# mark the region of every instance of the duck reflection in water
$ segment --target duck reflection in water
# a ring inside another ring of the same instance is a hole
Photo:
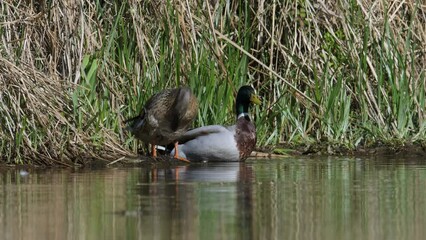
[[[196,239],[205,233],[200,233],[196,236],[184,236],[188,234],[194,234],[194,231],[184,231],[198,225],[197,229],[224,230],[234,224],[238,223],[238,239],[250,239],[253,228],[253,197],[252,184],[255,176],[251,165],[241,162],[234,163],[206,164],[183,166],[174,168],[158,169],[154,179],[150,169],[142,169],[141,182],[138,187],[139,197],[139,209],[144,217],[141,220],[146,230],[146,224],[150,225],[149,231],[163,231],[168,228],[170,236],[183,236],[187,239]],[[175,171],[179,171],[178,179],[176,179]],[[205,215],[206,211],[213,216]],[[208,183],[208,189],[204,185]]]

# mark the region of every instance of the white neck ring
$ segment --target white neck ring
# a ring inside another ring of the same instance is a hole
[[[242,117],[247,117],[245,116],[249,117],[249,114],[244,112],[240,114],[237,116],[237,120],[238,119]]]

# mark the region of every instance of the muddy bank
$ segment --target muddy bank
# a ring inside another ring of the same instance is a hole
[[[256,149],[251,155],[249,159],[287,158],[289,157],[304,156],[347,156],[352,156],[356,157],[369,156],[384,157],[392,155],[393,156],[409,156],[426,157],[426,147],[421,144],[409,144],[402,146],[379,145],[372,147],[363,147],[353,150],[342,148],[334,148],[327,146],[322,146],[318,145],[312,146],[293,146],[282,144],[276,147],[264,148]],[[114,161],[106,163],[100,160],[90,162],[87,166],[104,166],[115,167],[119,166],[136,167],[171,167],[181,165],[187,165],[187,163],[177,160],[165,155],[156,158],[140,155],[136,157],[122,157]],[[198,162],[188,163],[191,164],[204,164]]]
[[[426,147],[422,144],[409,144],[402,146],[379,145],[372,147],[361,147],[354,150],[341,147],[339,148],[327,146],[316,145],[306,146],[294,146],[286,144],[280,144],[279,146],[267,148],[260,148],[253,152],[249,159],[285,158],[299,156],[338,156],[371,157],[402,156],[406,157],[408,156],[423,157],[426,161]],[[11,168],[25,169],[30,167],[35,168],[55,167],[76,168],[94,168],[92,169],[107,167],[143,167],[164,168],[182,165],[193,164],[204,164],[198,162],[190,163],[186,163],[172,158],[166,155],[161,155],[156,158],[144,155],[124,156],[117,155],[114,159],[111,156],[107,159],[94,158],[84,160],[85,164],[72,165],[59,163],[51,166],[32,164],[18,165],[20,164],[10,164],[4,163],[0,164],[0,169]]]
[[[324,145],[319,144],[315,145],[298,145],[298,146],[286,144],[281,144],[274,148],[269,148],[260,149],[260,151],[272,154],[273,156],[278,155],[313,155],[311,156],[320,155],[343,156],[376,156],[403,155],[426,156],[426,145],[419,143],[417,144],[406,144],[397,146],[395,145],[378,144],[374,146],[365,147],[359,147],[355,149],[351,149],[344,147],[338,147],[324,144]]]

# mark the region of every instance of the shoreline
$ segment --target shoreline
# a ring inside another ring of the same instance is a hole
[[[291,146],[287,144],[280,144],[277,148],[271,149],[264,148],[254,150],[248,160],[259,159],[270,159],[296,157],[300,156],[309,157],[330,156],[353,157],[375,157],[398,156],[402,156],[426,157],[426,147],[421,144],[406,144],[403,146],[397,146],[383,145],[371,147],[359,147],[358,149],[352,150],[341,148],[336,148],[330,151],[330,147],[317,145],[313,146]],[[35,168],[33,169],[54,168],[95,169],[107,167],[141,167],[164,168],[189,165],[164,155],[154,158],[147,156],[138,155],[130,156],[117,156],[115,160],[99,159],[91,159],[86,161],[87,163],[72,166],[68,164],[59,163],[50,165],[24,164],[6,163],[0,163],[0,170],[13,168],[18,169]],[[192,164],[204,164],[199,162],[189,163]]]

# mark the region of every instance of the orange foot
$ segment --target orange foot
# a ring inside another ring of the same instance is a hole
[[[174,144],[175,152],[174,157],[175,159],[189,163],[191,162],[185,158],[179,157],[178,152],[178,142],[175,142]]]
[[[156,158],[157,156],[156,148],[154,144],[151,144],[151,151],[152,157]]]

